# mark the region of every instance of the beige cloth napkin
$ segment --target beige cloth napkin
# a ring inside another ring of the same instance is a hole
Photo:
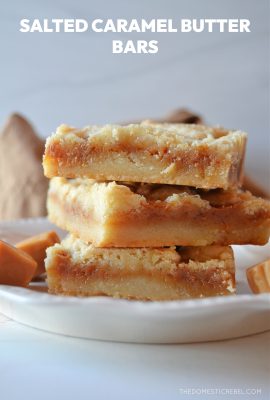
[[[11,115],[0,133],[0,220],[8,220],[20,218],[34,217],[46,215],[46,197],[48,182],[43,174],[42,161],[42,157],[44,150],[44,143],[37,135],[27,120],[18,114]]]

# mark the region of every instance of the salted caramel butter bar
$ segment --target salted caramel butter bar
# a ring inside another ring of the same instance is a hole
[[[215,244],[223,245],[236,244],[265,244],[268,240],[270,232],[270,202],[253,196],[248,192],[243,192],[239,190],[226,191],[220,190],[208,191],[170,185],[108,183],[85,179],[68,180],[64,178],[53,178],[50,183],[47,204],[49,220],[61,228],[65,229],[86,242],[91,242],[98,247],[153,247],[179,245],[186,246],[199,246]]]
[[[156,248],[124,249],[101,249],[84,243],[81,239],[76,239],[70,235],[61,243],[47,249],[47,257],[45,262],[49,292],[55,294],[81,296],[95,296],[102,295],[132,299],[145,300],[171,300],[233,294],[235,290],[235,276],[233,252],[230,247],[213,246],[207,247]]]
[[[53,135],[47,139],[43,163],[45,175],[49,178],[57,176],[68,178],[88,177],[97,180],[107,180],[184,185],[207,189],[220,188],[227,188],[238,184],[241,177],[245,150],[246,134],[239,131],[229,131],[222,128],[214,128],[201,125],[189,124],[161,124],[150,122],[144,122],[140,124],[132,124],[124,126],[117,125],[91,126],[81,129],[76,129],[62,124]]]

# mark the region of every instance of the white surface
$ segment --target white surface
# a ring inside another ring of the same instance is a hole
[[[47,136],[62,122],[80,126],[90,123],[125,121],[147,117],[159,117],[183,105],[200,112],[211,124],[220,124],[230,128],[239,128],[250,133],[247,156],[247,166],[252,175],[265,185],[270,186],[269,178],[264,171],[270,171],[269,156],[270,143],[269,130],[269,0],[263,0],[147,0],[128,1],[120,0],[47,0],[42,2],[33,0],[10,0],[0,4],[0,42],[1,52],[0,75],[0,124],[4,122],[8,114],[14,111],[22,112],[33,122],[40,134]],[[54,18],[81,18],[90,19],[101,18],[173,18],[176,24],[180,18],[249,18],[251,22],[251,33],[175,34],[141,34],[133,35],[84,33],[80,34],[24,34],[19,32],[19,22],[21,18]],[[155,55],[119,55],[111,53],[111,39],[159,39],[159,53]]]
[[[91,341],[54,335],[27,328],[12,321],[0,319],[1,389],[1,400],[37,399],[42,400],[87,400],[91,399],[98,400],[110,399],[115,400],[136,400],[140,399],[151,400],[208,399],[252,399],[269,400],[269,351],[270,333],[261,334],[241,339],[230,341],[183,345],[144,345]],[[261,396],[180,396],[179,388],[191,388],[261,388]]]
[[[158,302],[150,302],[130,301],[103,297],[83,298],[55,296],[35,290],[38,286],[34,285],[31,289],[20,288],[0,285],[0,312],[15,320],[30,326],[52,332],[83,338],[142,343],[181,343],[227,339],[265,331],[270,329],[270,294],[254,295],[250,294],[245,275],[246,268],[266,258],[270,251],[270,243],[264,247],[246,246],[234,246],[237,272],[237,295],[184,301]],[[8,238],[10,242],[17,241],[19,236],[30,236],[43,231],[57,229],[45,219],[34,219],[0,223],[0,238]]]

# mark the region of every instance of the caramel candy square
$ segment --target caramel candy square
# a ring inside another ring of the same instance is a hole
[[[19,286],[27,286],[33,277],[37,268],[37,262],[30,256],[21,250],[14,247],[3,241],[0,241],[0,284]]]
[[[247,277],[250,288],[254,294],[270,292],[270,259],[263,262],[261,263],[249,268],[246,272]]]
[[[45,272],[45,268],[44,261],[46,257],[46,249],[51,246],[61,241],[55,231],[48,231],[50,232],[45,232],[31,237],[16,244],[16,247],[30,255],[37,263],[37,268],[35,272],[34,277],[38,276]]]

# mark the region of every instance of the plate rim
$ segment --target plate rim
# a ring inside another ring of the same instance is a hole
[[[72,303],[73,305],[80,304],[86,305],[87,304],[108,305],[117,303],[124,307],[131,309],[147,311],[177,309],[182,310],[195,308],[218,307],[223,305],[243,303],[248,304],[269,303],[269,310],[270,308],[270,293],[252,294],[254,293],[236,294],[225,296],[216,296],[204,298],[188,299],[168,301],[146,301],[122,299],[105,296],[79,297],[73,296],[53,295],[48,293],[36,291],[30,288],[26,288],[0,284],[0,297],[12,300],[15,297],[19,298],[22,302],[30,304],[32,300],[32,296],[25,296],[24,293],[30,294],[31,293],[38,298],[34,299],[41,305],[45,305],[52,301],[54,304],[63,305]],[[0,221],[0,226],[11,225],[28,225],[34,223],[40,224],[45,223],[50,223],[47,217],[43,216],[44,217],[23,218],[12,220],[6,220]]]

